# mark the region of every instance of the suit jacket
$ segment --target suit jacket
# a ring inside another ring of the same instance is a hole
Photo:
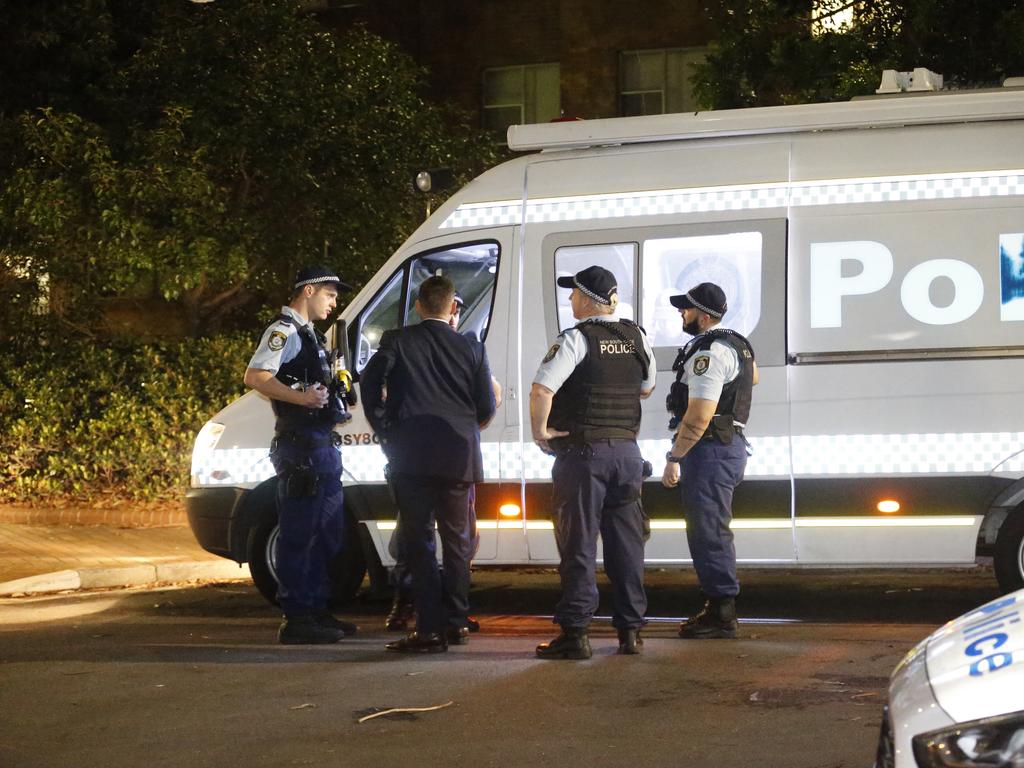
[[[365,412],[371,425],[381,438],[392,471],[462,482],[478,482],[483,479],[479,425],[490,420],[496,411],[486,351],[482,343],[457,333],[446,322],[425,320],[418,324],[384,333],[378,350],[361,374],[361,391]]]

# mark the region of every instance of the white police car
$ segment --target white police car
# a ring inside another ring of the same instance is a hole
[[[1018,590],[973,610],[943,626],[911,650],[892,673],[876,759],[876,768],[1024,768],[1024,621],[1024,590]]]

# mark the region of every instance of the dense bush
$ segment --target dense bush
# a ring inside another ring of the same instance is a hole
[[[180,497],[189,479],[192,443],[203,422],[243,391],[241,378],[254,341],[248,336],[223,336],[164,344],[73,342],[60,345],[16,345],[0,352],[0,500],[23,503],[64,499],[98,501],[107,496],[139,500]]]

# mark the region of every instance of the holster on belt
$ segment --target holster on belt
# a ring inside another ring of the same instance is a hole
[[[714,415],[705,433],[704,437],[709,437],[716,440],[721,443],[727,445],[731,443],[736,432],[732,415]]]

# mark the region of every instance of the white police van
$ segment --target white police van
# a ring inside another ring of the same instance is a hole
[[[912,649],[896,668],[891,677],[888,699],[879,740],[875,768],[1013,768],[1024,764],[1024,619],[1024,590],[1020,590],[982,606],[946,624]]]
[[[723,286],[731,307],[723,323],[750,337],[761,370],[747,433],[754,450],[733,508],[739,565],[968,566],[990,556],[1005,590],[1024,583],[1024,88],[983,91],[916,93],[837,103],[517,126],[509,129],[509,147],[530,152],[482,174],[435,211],[339,314],[338,347],[347,347],[356,381],[386,330],[417,321],[412,302],[420,281],[437,272],[450,276],[466,300],[460,329],[484,339],[494,374],[504,386],[505,402],[482,435],[486,480],[478,487],[479,565],[552,564],[558,560],[550,514],[550,464],[531,440],[527,397],[534,372],[558,332],[573,325],[567,291],[556,290],[556,278],[598,263],[618,276],[622,314],[645,326],[655,350],[659,377],[655,396],[644,402],[640,446],[656,472],[643,491],[652,531],[645,555],[650,566],[684,566],[690,562],[680,500],[658,483],[669,439],[664,399],[673,378],[671,364],[685,337],[668,297],[707,279]],[[274,423],[267,400],[251,392],[212,417],[196,439],[187,504],[192,527],[203,548],[249,565],[263,593],[274,594],[275,482],[267,454]],[[384,479],[384,458],[358,405],[351,421],[341,427],[350,544],[339,560],[339,589],[349,593],[362,579],[366,565],[392,564],[386,545],[396,520]]]

